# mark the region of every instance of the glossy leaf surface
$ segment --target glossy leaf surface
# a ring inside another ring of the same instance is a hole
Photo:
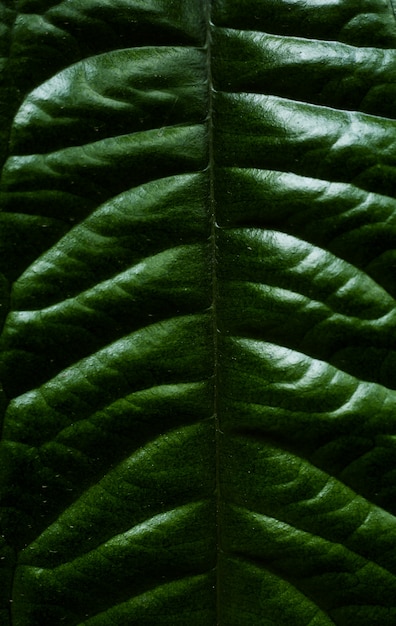
[[[143,0],[21,0],[2,2],[1,215],[1,362],[3,429],[0,460],[2,497],[0,622],[6,626],[103,626],[189,624],[208,626],[355,626],[391,625],[396,622],[396,284],[395,280],[396,202],[396,18],[389,0]]]

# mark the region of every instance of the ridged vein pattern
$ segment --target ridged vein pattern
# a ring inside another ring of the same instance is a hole
[[[10,310],[1,336],[3,389],[8,402],[1,448],[3,562],[1,625],[120,624],[188,623],[191,619],[203,624],[215,622],[215,459],[213,417],[213,373],[208,196],[206,106],[207,90],[204,16],[199,2],[117,1],[67,2],[17,2],[13,49],[22,77],[15,77],[24,93],[9,130],[10,149],[1,174],[4,275],[12,283]]]
[[[396,148],[395,97],[395,21],[388,2],[235,2],[218,0],[213,9],[213,70],[215,94],[215,146],[218,235],[220,362],[222,386],[220,393],[222,444],[222,622],[228,625],[256,624],[308,626],[392,624],[396,622],[395,417],[395,233]]]
[[[6,626],[109,626],[190,624],[200,626],[387,626],[396,623],[396,287],[394,270],[396,261],[396,20],[388,0],[214,0],[208,36],[208,4],[197,0],[20,0],[2,3],[4,83],[0,133],[6,145],[0,182],[2,306],[6,314],[0,341],[4,418],[0,460],[2,492],[0,622]],[[216,228],[210,227],[214,203]]]

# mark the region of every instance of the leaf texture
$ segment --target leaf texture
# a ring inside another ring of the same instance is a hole
[[[109,626],[171,624],[242,626],[390,626],[396,622],[396,386],[395,231],[396,151],[396,18],[389,0],[212,0],[127,0],[21,0],[2,2],[2,167],[0,183],[2,332],[0,337],[3,423],[0,456],[2,505],[0,622],[7,626]]]

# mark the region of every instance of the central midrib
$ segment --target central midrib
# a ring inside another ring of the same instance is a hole
[[[216,211],[214,184],[213,108],[213,93],[212,63],[211,32],[212,27],[211,16],[211,0],[206,0],[205,10],[206,16],[206,39],[205,43],[208,92],[207,126],[208,132],[208,164],[207,169],[209,181],[209,207],[211,227],[210,232],[211,260],[212,302],[213,364],[213,414],[215,433],[216,476],[215,481],[216,529],[216,580],[215,584],[216,602],[216,622],[218,626],[221,622],[220,603],[220,569],[219,565],[220,557],[220,520],[221,516],[220,501],[220,439],[221,435],[218,408],[219,368],[218,324],[217,309],[218,294],[217,275],[217,234]]]

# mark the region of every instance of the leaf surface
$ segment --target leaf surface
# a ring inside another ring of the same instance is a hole
[[[396,20],[392,2],[383,0],[287,0],[141,1],[108,0],[68,1],[22,0],[3,3],[3,83],[1,199],[1,362],[3,427],[0,451],[2,568],[0,621],[6,626],[99,626],[173,624],[241,626],[367,626],[396,623],[396,380],[395,236],[396,146]]]

